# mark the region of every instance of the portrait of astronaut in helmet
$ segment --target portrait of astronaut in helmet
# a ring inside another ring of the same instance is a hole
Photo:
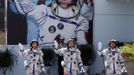
[[[38,5],[32,2],[34,1],[30,0],[14,0],[14,1],[16,4],[16,6],[19,6],[18,10],[22,10],[22,11],[24,14],[25,15],[32,17],[36,23],[36,25],[37,29],[33,29],[31,30],[33,31],[26,30],[29,32],[34,32],[34,30],[36,30],[36,38],[35,36],[30,40],[35,39],[37,39],[40,45],[52,45],[53,43],[54,38],[59,34],[65,38],[64,42],[67,43],[67,40],[72,37],[76,37],[77,39],[78,44],[87,44],[87,41],[85,37],[85,33],[88,32],[89,26],[89,21],[85,17],[81,16],[80,11],[81,7],[80,0],[53,0],[51,4],[51,7],[46,6],[48,5],[42,4]],[[28,36],[27,39],[29,38]]]

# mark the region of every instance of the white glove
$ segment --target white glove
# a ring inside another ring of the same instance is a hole
[[[18,45],[21,51],[22,49],[23,51],[23,46],[20,42]]]
[[[80,73],[84,73],[85,71],[83,67],[80,68]]]
[[[24,66],[27,67],[28,65],[27,61],[25,59],[24,64]]]
[[[100,42],[98,42],[98,51],[102,51],[102,43]]]
[[[54,46],[57,50],[59,45],[57,41],[54,41]]]
[[[109,66],[107,61],[104,61],[104,65],[105,67]]]
[[[44,66],[41,70],[44,72],[46,72]]]
[[[61,64],[64,68],[65,64],[64,61],[61,61]]]

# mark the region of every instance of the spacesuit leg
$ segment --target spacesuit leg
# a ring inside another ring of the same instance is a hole
[[[110,68],[106,68],[106,75],[113,75],[112,70]]]
[[[29,69],[31,68],[27,68],[26,71],[27,75],[33,75],[31,70]]]
[[[31,65],[26,68],[27,75],[40,75],[41,70],[39,66],[38,69],[36,65],[34,69],[33,70],[33,65],[32,67]],[[34,72],[34,73],[33,74],[33,72]]]
[[[74,70],[72,70],[72,75],[78,75],[78,72]]]
[[[35,72],[35,75],[40,75],[40,72]]]
[[[35,75],[40,75],[41,74],[42,75],[42,72],[45,72],[41,70],[43,69],[41,69],[41,65],[36,65],[36,69],[35,67],[36,71],[35,69]]]

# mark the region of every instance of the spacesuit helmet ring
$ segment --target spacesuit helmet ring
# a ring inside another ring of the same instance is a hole
[[[54,0],[52,3],[51,9],[53,14],[58,17],[60,18],[69,19],[79,16],[80,12],[81,6],[80,0],[72,0],[72,4],[68,5],[71,6],[72,11],[74,14],[70,16],[66,17],[61,16],[57,13],[56,9],[57,11],[58,5],[60,5],[59,1],[58,0]]]

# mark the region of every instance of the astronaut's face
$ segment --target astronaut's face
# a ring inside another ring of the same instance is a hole
[[[70,41],[68,45],[69,45],[69,48],[71,48],[75,47],[75,42],[74,41]]]
[[[32,43],[32,48],[35,49],[38,47],[38,44],[35,42]]]
[[[72,4],[72,0],[59,0],[59,2],[62,8],[67,9],[69,6],[70,5]]]
[[[116,44],[113,42],[111,42],[109,46],[111,47],[109,48],[113,48],[111,49],[116,48]]]

